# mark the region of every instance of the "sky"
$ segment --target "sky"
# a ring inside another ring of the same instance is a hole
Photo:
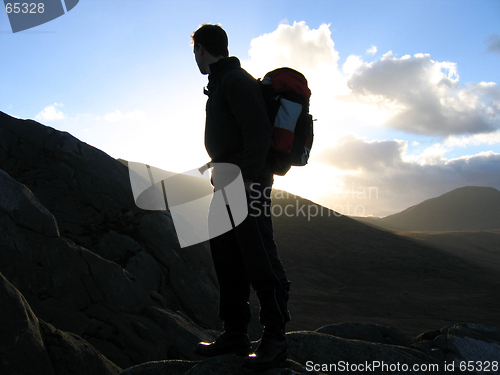
[[[203,23],[219,23],[228,33],[230,54],[239,58],[243,67],[257,79],[277,67],[288,66],[303,72],[312,91],[310,110],[315,119],[315,137],[309,165],[294,168],[285,176],[275,178],[275,186],[316,202],[343,214],[357,216],[386,216],[463,186],[488,186],[500,188],[500,0],[445,0],[241,1],[81,0],[73,9],[57,19],[28,30],[12,33],[6,11],[0,11],[0,110],[15,117],[34,119],[45,125],[64,131],[114,157],[147,164],[174,172],[181,172],[197,168],[210,160],[203,144],[207,77],[201,75],[195,62],[189,35]]]

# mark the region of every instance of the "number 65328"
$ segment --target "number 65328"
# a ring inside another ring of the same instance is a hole
[[[23,13],[25,14],[30,13],[43,13],[44,11],[44,3],[6,3],[6,9],[7,13],[16,13],[14,14]]]

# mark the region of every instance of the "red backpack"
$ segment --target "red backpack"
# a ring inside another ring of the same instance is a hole
[[[307,81],[303,74],[291,68],[279,68],[266,74],[260,82],[263,95],[266,102],[269,117],[273,126],[272,144],[267,160],[273,168],[274,173],[282,176],[286,174],[291,166],[303,166],[307,164],[313,141],[313,119],[309,112],[309,100],[311,92],[307,85]]]

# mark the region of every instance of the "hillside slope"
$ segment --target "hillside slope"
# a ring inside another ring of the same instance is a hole
[[[429,325],[439,326],[448,325],[455,321],[472,321],[498,325],[500,321],[495,312],[500,307],[500,303],[495,296],[499,286],[500,270],[486,269],[456,255],[414,240],[402,237],[388,231],[372,227],[333,212],[299,197],[289,196],[278,191],[275,194],[274,204],[283,208],[273,208],[276,240],[282,260],[292,284],[290,308],[292,314],[291,329],[308,329],[332,322],[352,321],[395,326],[407,333],[414,333]],[[307,218],[307,211],[320,213],[314,217]],[[288,205],[288,215],[279,215]]]
[[[392,230],[403,231],[470,231],[500,229],[500,191],[491,187],[483,187],[469,186],[456,189],[438,197],[430,199],[409,208],[399,213],[379,219],[366,218],[361,221]]]
[[[464,231],[442,232],[397,232],[398,235],[415,239],[436,247],[461,258],[473,264],[496,271],[500,270],[500,230],[490,230],[486,231]]]

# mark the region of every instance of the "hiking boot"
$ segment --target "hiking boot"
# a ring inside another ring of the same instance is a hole
[[[286,360],[288,355],[287,346],[287,338],[286,338],[284,326],[278,326],[274,327],[265,327],[263,335],[255,352],[246,358],[244,363],[245,367],[257,370],[265,370],[281,366]]]
[[[195,349],[195,354],[210,357],[228,354],[234,354],[244,356],[248,355],[251,350],[251,343],[248,334],[243,332],[230,332],[224,331],[213,343],[203,342],[198,343]]]

